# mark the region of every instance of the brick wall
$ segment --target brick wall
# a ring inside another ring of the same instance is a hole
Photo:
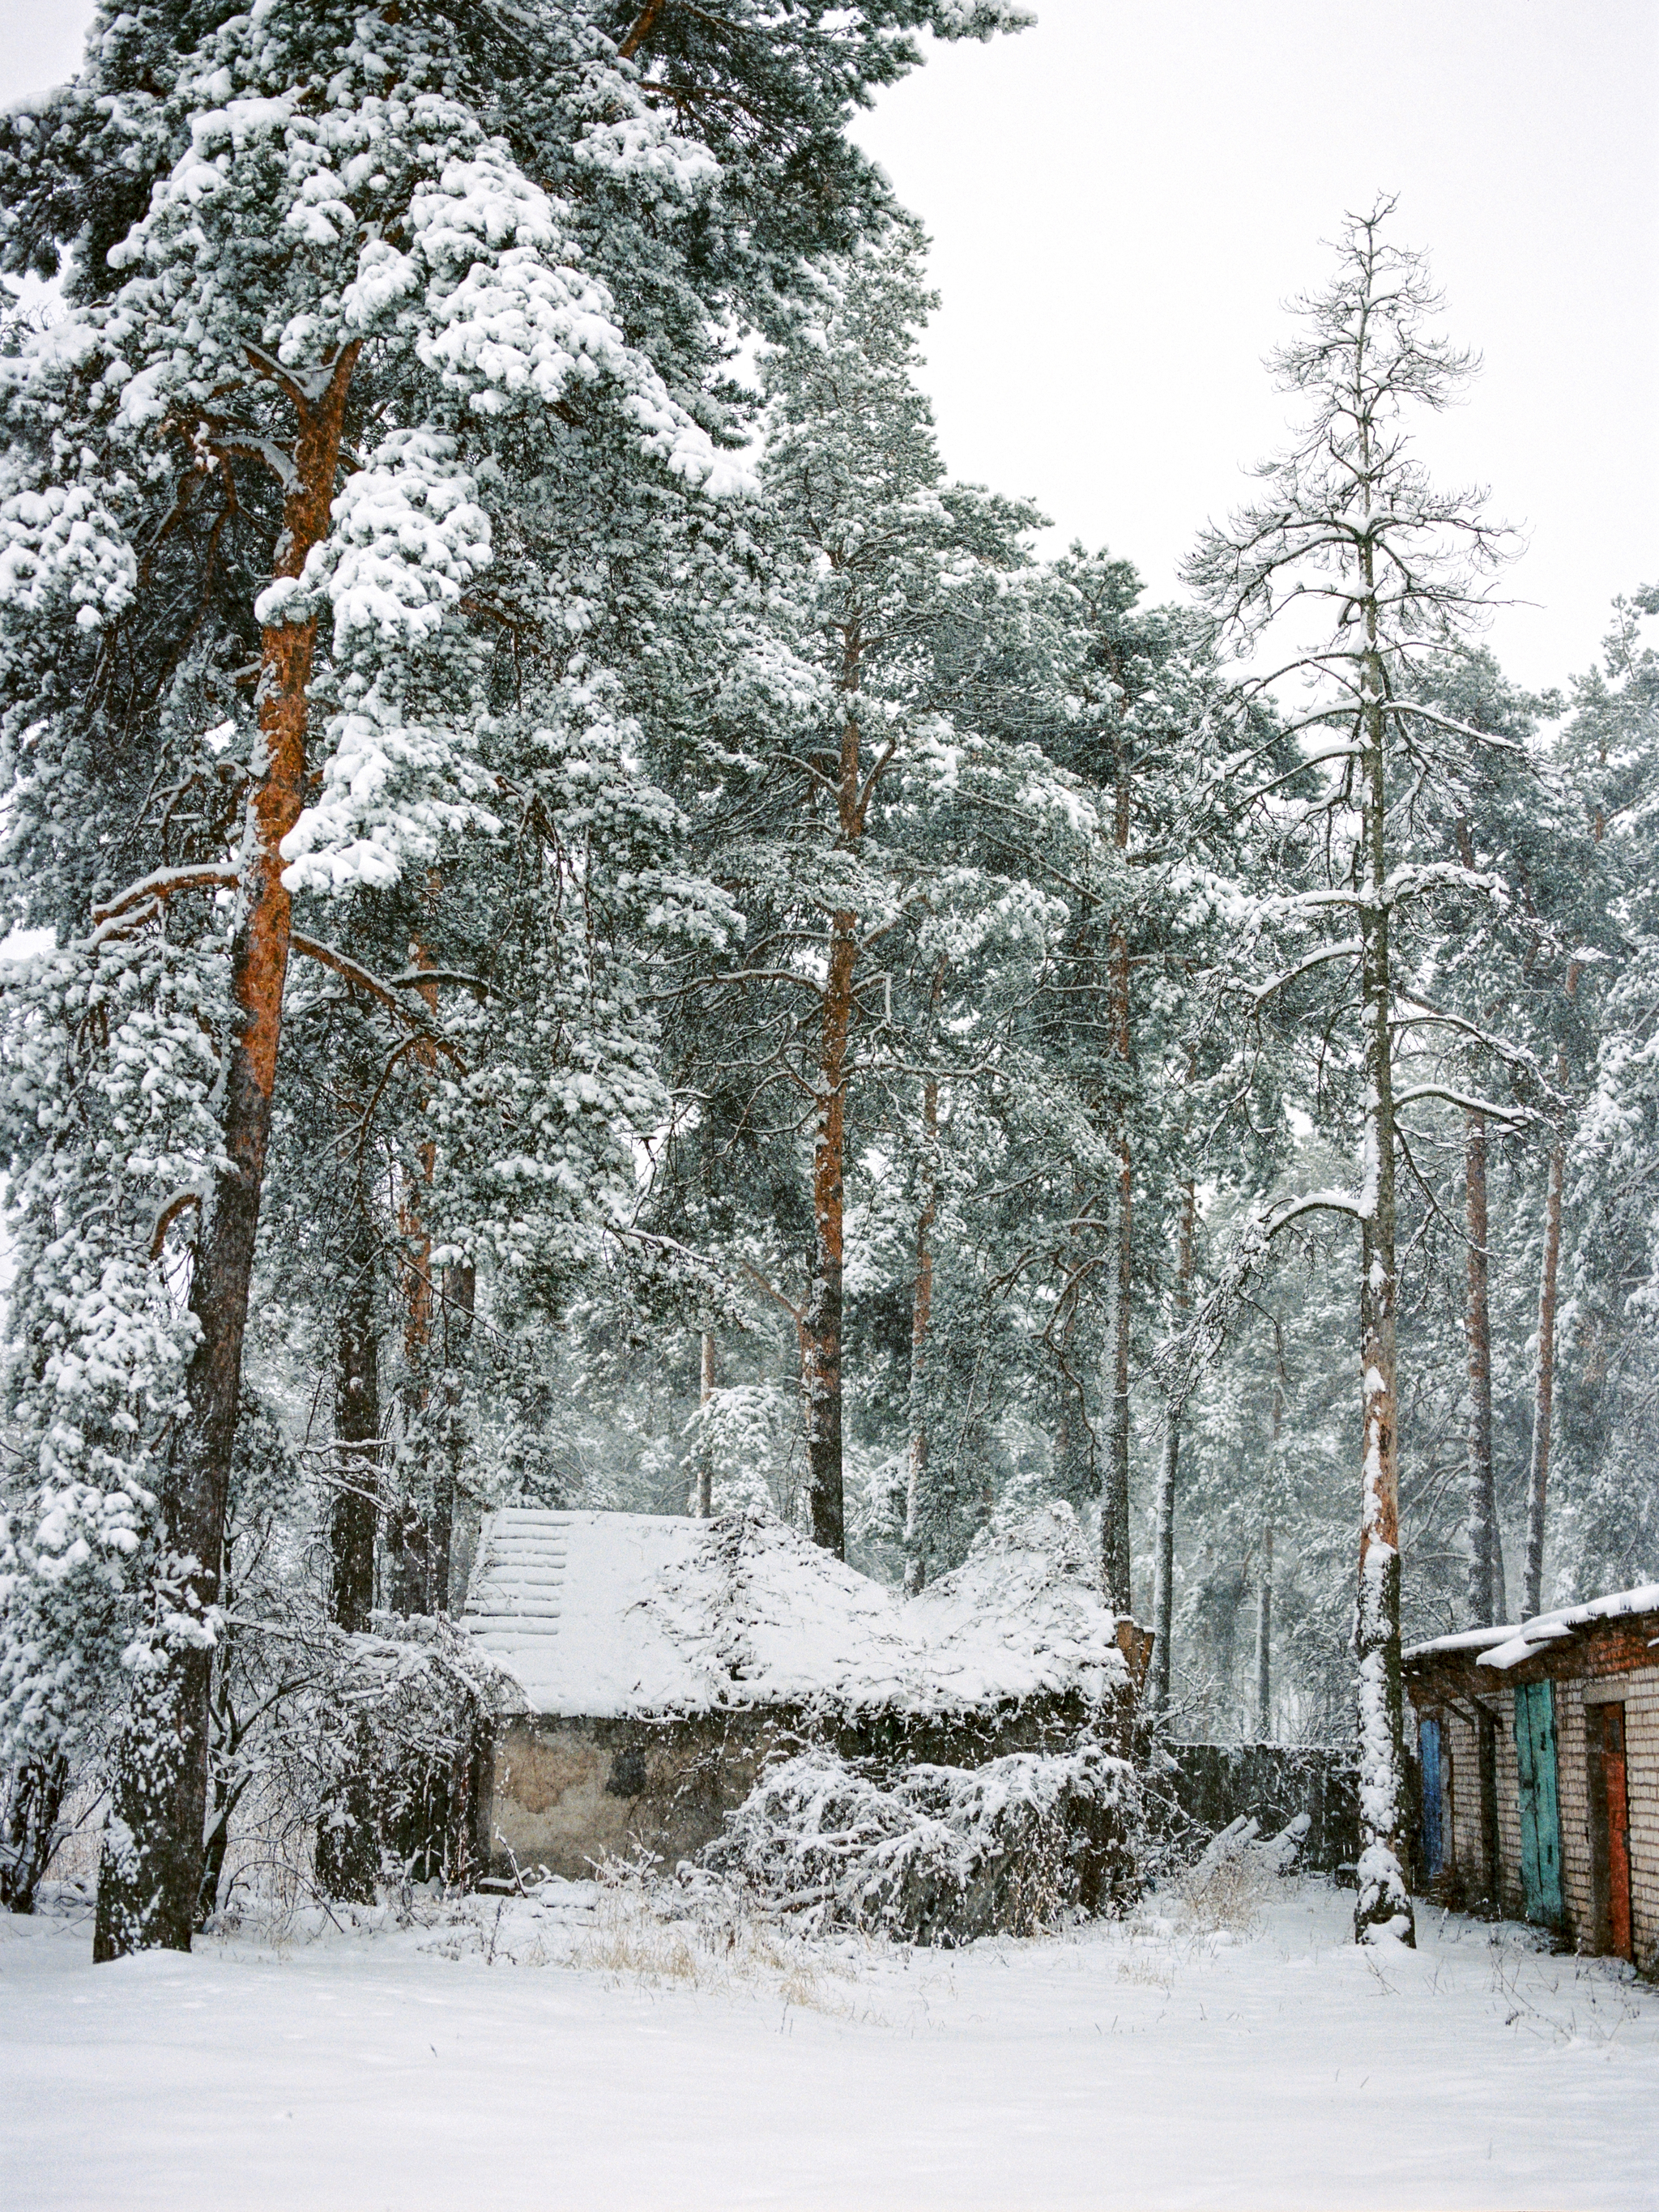
[[[1659,1975],[1659,1659],[1655,1656],[1659,1614],[1650,1613],[1587,1624],[1567,1642],[1543,1650],[1506,1674],[1480,1667],[1474,1651],[1426,1653],[1407,1664],[1407,1686],[1417,1711],[1438,1717],[1453,1761],[1451,1896],[1478,1897],[1482,1879],[1478,1737],[1471,1711],[1476,1700],[1495,1717],[1499,1905],[1507,1916],[1523,1917],[1518,1781],[1514,1730],[1515,1685],[1548,1678],[1554,1686],[1563,1887],[1569,1941],[1587,1950],[1605,1939],[1598,1921],[1594,1839],[1593,1776],[1588,1750],[1587,1705],[1612,1697],[1625,1703],[1633,1947],[1639,1968]]]
[[[1587,1705],[1599,1689],[1616,1689],[1625,1705],[1632,1927],[1637,1961],[1650,1972],[1659,1963],[1659,1666],[1558,1680],[1555,1686],[1564,1872],[1570,1936],[1581,1948],[1592,1948],[1598,1939],[1592,1836],[1591,1780],[1588,1749]]]
[[[1594,1948],[1595,1923],[1589,1823],[1589,1791],[1583,1680],[1563,1679],[1553,1683],[1557,1756],[1557,1789],[1561,1838],[1562,1888],[1566,1922],[1563,1933],[1581,1950]]]
[[[1566,1938],[1583,1950],[1595,1948],[1598,1939],[1586,1704],[1616,1691],[1625,1705],[1632,1926],[1637,1963],[1647,1972],[1659,1972],[1659,1663],[1633,1669],[1627,1664],[1553,1678]],[[1453,1759],[1452,1869],[1457,1886],[1467,1897],[1477,1895],[1481,1878],[1478,1734],[1473,1723],[1449,1704],[1431,1707],[1437,1711]],[[1495,1714],[1500,1903],[1507,1916],[1523,1918],[1518,1778],[1514,1732],[1514,1690],[1480,1684],[1481,1702]]]
[[[1626,1771],[1630,1811],[1630,1850],[1633,1936],[1637,1962],[1647,1972],[1659,1972],[1659,1665],[1629,1674],[1626,1689]]]
[[[1483,1850],[1480,1815],[1479,1741],[1477,1727],[1459,1711],[1447,1708],[1439,1714],[1444,1744],[1451,1760],[1451,1796],[1449,1826],[1450,1856],[1447,1871],[1455,1896],[1473,1899],[1484,1883]]]
[[[1514,1693],[1507,1686],[1494,1694],[1488,1692],[1483,1700],[1496,1715],[1496,1760],[1499,1847],[1499,1899],[1503,1911],[1511,1917],[1524,1918],[1524,1895],[1522,1891],[1518,1769],[1514,1733]]]

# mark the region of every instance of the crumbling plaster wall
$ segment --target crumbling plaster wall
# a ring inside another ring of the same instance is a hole
[[[1013,1751],[1065,1749],[1085,1729],[1114,1753],[1126,1750],[1132,1711],[1127,1695],[1103,1709],[1073,1695],[930,1719],[880,1713],[848,1718],[781,1707],[700,1715],[628,1719],[509,1716],[498,1725],[480,1798],[480,1850],[498,1878],[538,1870],[578,1880],[603,1858],[647,1853],[672,1866],[720,1834],[726,1816],[746,1798],[763,1765],[814,1743],[829,1744],[845,1756],[897,1768],[927,1762],[973,1767]]]

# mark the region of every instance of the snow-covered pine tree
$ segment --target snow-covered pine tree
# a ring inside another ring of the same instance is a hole
[[[742,957],[708,964],[683,988],[684,1018],[705,1040],[686,1049],[744,1095],[709,1116],[737,1131],[761,1119],[783,1145],[811,1130],[810,1215],[804,1285],[793,1291],[755,1266],[799,1328],[812,1535],[827,1548],[843,1551],[842,1383],[849,1102],[855,1087],[908,1066],[906,977],[938,969],[904,957],[941,895],[949,840],[938,818],[1006,773],[996,750],[953,723],[946,636],[1004,619],[1000,580],[1024,565],[1028,509],[945,481],[927,404],[914,385],[916,328],[930,304],[915,229],[901,224],[888,240],[830,264],[811,318],[764,363],[770,410],[763,479],[777,624],[739,664],[714,717],[732,730],[700,804],[704,862],[749,919]],[[953,881],[943,903],[972,896]]]
[[[1407,1007],[1412,930],[1492,893],[1495,879],[1458,860],[1418,861],[1404,832],[1420,793],[1451,776],[1482,738],[1430,703],[1420,672],[1478,621],[1504,535],[1484,520],[1477,497],[1437,493],[1413,455],[1406,421],[1412,407],[1443,408],[1474,366],[1431,327],[1442,306],[1420,255],[1395,246],[1384,234],[1395,203],[1384,198],[1345,221],[1334,277],[1299,305],[1308,333],[1273,357],[1279,383],[1308,404],[1295,445],[1261,467],[1263,497],[1200,540],[1186,574],[1219,624],[1250,646],[1291,606],[1323,613],[1328,627],[1260,681],[1300,670],[1315,686],[1301,724],[1316,733],[1329,787],[1304,804],[1304,823],[1317,841],[1315,881],[1278,905],[1308,930],[1294,974],[1338,973],[1332,1015],[1350,1035],[1359,1176],[1352,1189],[1310,1192],[1281,1201],[1252,1224],[1239,1266],[1247,1267],[1281,1229],[1316,1210],[1340,1214],[1356,1224],[1362,1395],[1362,1501],[1357,1626],[1364,1854],[1354,1923],[1360,1941],[1382,1930],[1415,1940],[1402,1859],[1407,1814],[1400,1655],[1396,1193],[1404,1107],[1433,1100],[1513,1122],[1518,1109],[1437,1078],[1395,1085],[1400,1038],[1455,1018]]]
[[[1659,806],[1659,653],[1644,622],[1659,615],[1659,589],[1651,586],[1616,601],[1601,666],[1572,684],[1571,712],[1559,735],[1553,763],[1576,795],[1601,867],[1613,959],[1587,973],[1577,996],[1588,999],[1595,1060],[1565,1159],[1565,1298],[1559,1322],[1563,1415],[1559,1425],[1560,1508],[1554,1520],[1554,1589],[1584,1597],[1659,1575],[1659,1485],[1641,1472],[1655,1465],[1653,1315],[1659,1295],[1659,1210],[1654,1203],[1652,1168],[1659,1132],[1659,878],[1655,869],[1653,823]]]
[[[720,410],[697,386],[745,283],[775,308],[783,276],[830,219],[853,229],[883,211],[879,181],[849,161],[831,195],[775,190],[862,92],[915,58],[908,27],[986,36],[1018,11],[946,4],[794,15],[795,39],[765,55],[762,132],[741,137],[750,221],[720,205],[720,163],[687,122],[730,102],[749,40],[648,79],[638,58],[664,8],[434,10],[265,6],[207,20],[164,3],[97,19],[82,77],[52,101],[9,119],[3,149],[7,265],[52,274],[69,249],[68,310],[5,364],[4,596],[10,916],[54,928],[64,949],[13,1001],[31,1046],[57,1022],[61,1065],[95,1054],[54,1146],[15,1117],[14,1159],[41,1252],[14,1316],[46,1437],[63,1375],[94,1378],[106,1447],[67,1483],[46,1445],[11,1553],[27,1587],[91,1570],[118,1586],[131,1692],[100,1900],[97,1954],[190,1940],[204,1830],[208,1691],[241,1358],[290,953],[298,949],[381,1006],[414,1060],[452,1054],[424,975],[385,976],[291,928],[293,897],[379,891],[501,826],[482,577],[536,472],[622,443],[673,482],[719,492],[740,480],[709,439]],[[124,1156],[130,1091],[177,1124],[146,1152]],[[589,680],[569,715],[580,731],[615,722]],[[79,1116],[102,1099],[117,1118],[101,1146]],[[105,1000],[125,990],[139,1018],[106,1025]],[[50,1272],[66,1253],[78,1272],[60,1293]],[[104,1329],[115,1357],[88,1358]]]
[[[1079,1290],[1096,1288],[1103,1341],[1098,1402],[1103,1586],[1120,1611],[1131,1610],[1131,1378],[1135,1315],[1166,1291],[1178,1307],[1189,1294],[1196,1219],[1191,1188],[1217,1124],[1261,1106],[1263,1055],[1213,1018],[1212,978],[1244,898],[1243,872],[1265,857],[1255,823],[1237,809],[1226,770],[1239,753],[1265,763],[1284,750],[1270,713],[1241,707],[1218,667],[1203,624],[1176,609],[1139,609],[1140,580],[1129,562],[1074,548],[1051,569],[1049,605],[1056,640],[1052,693],[1066,705],[1047,739],[1055,756],[1089,790],[1102,825],[1101,864],[1036,1003],[1049,1080],[1060,1069],[1112,1163],[1103,1181],[1074,1154],[1071,1200],[1053,1214],[1056,1255],[1066,1253],[1066,1281],[1054,1328],[1069,1333]],[[1179,1402],[1169,1407],[1159,1484],[1152,1599],[1168,1652],[1166,1544],[1179,1447]]]

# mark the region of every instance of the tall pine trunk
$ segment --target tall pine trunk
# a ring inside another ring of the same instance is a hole
[[[1115,1065],[1114,1122],[1116,1184],[1113,1217],[1113,1248],[1109,1260],[1105,1357],[1106,1413],[1101,1516],[1101,1579],[1107,1602],[1121,1615],[1128,1615],[1133,1603],[1129,1515],[1130,1427],[1129,1379],[1133,1258],[1133,1155],[1129,1116],[1131,1037],[1130,969],[1126,920],[1121,909],[1111,929],[1109,984],[1109,1022]],[[1120,854],[1127,854],[1130,824],[1130,782],[1127,738],[1119,732],[1114,838]]]
[[[456,1501],[460,1490],[468,1437],[464,1408],[466,1375],[471,1355],[476,1312],[477,1271],[471,1263],[457,1262],[446,1267],[442,1277],[443,1385],[443,1429],[441,1456],[434,1468],[431,1548],[433,1609],[441,1614],[452,1612],[455,1595],[452,1588]]]
[[[1149,1709],[1157,1715],[1167,1710],[1171,1687],[1175,1502],[1180,1451],[1182,1401],[1173,1395],[1169,1401],[1156,1501],[1154,1543],[1153,1649],[1149,1690]],[[1191,1312],[1196,1186],[1190,1178],[1183,1187],[1178,1234],[1174,1304],[1178,1328]]]
[[[811,1532],[814,1542],[844,1558],[844,1504],[842,1457],[842,1342],[844,1309],[844,1190],[848,1047],[858,951],[858,916],[851,909],[837,908],[831,915],[823,993],[812,1165],[813,1248],[811,1279],[800,1329]],[[861,790],[861,726],[853,704],[861,681],[863,643],[858,623],[853,620],[843,631],[841,690],[850,702],[843,712],[836,786],[838,848],[855,850],[863,835],[865,795]]]
[[[1272,1680],[1271,1655],[1273,1559],[1273,1528],[1270,1521],[1264,1526],[1261,1543],[1258,1574],[1255,1650],[1255,1720],[1256,1741],[1264,1743],[1271,1741]]]
[[[903,1549],[905,1591],[913,1595],[920,1592],[926,1581],[927,1526],[930,1519],[927,1494],[929,1437],[927,1386],[934,1273],[932,1238],[938,1206],[939,1083],[931,1074],[923,1083],[922,1201],[917,1220],[908,1388],[909,1439]]]
[[[1258,1742],[1270,1741],[1272,1703],[1272,1636],[1274,1540],[1272,1508],[1280,1489],[1282,1433],[1285,1403],[1285,1375],[1281,1331],[1275,1322],[1275,1369],[1270,1423],[1268,1511],[1261,1538],[1257,1583],[1257,1612],[1255,1655],[1255,1731]]]
[[[1522,1610],[1527,1618],[1541,1611],[1542,1574],[1553,1413],[1555,1334],[1565,1147],[1565,1138],[1559,1136],[1549,1158],[1538,1315],[1538,1347],[1528,1496],[1527,1549]]]
[[[338,1319],[339,1359],[335,1415],[334,1491],[330,1510],[331,1618],[349,1633],[368,1628],[374,1596],[374,1547],[379,1513],[380,1433],[379,1382],[379,1334],[375,1294],[374,1238],[367,1212],[360,1199],[356,1207],[356,1233],[346,1258],[350,1274]]]
[[[856,917],[847,910],[834,913],[825,982],[812,1169],[814,1244],[811,1288],[802,1324],[803,1380],[805,1391],[811,1533],[814,1543],[844,1557],[842,1450],[842,1362],[847,1054],[856,948]]]
[[[431,1362],[435,1303],[428,1198],[435,1168],[435,1147],[429,1139],[416,1150],[416,1175],[404,1178],[400,1196],[399,1224],[404,1243],[404,1437],[395,1466],[385,1522],[386,1601],[391,1611],[407,1616],[444,1610],[447,1601],[434,1587],[434,1507],[445,1475],[432,1428]],[[428,1040],[416,1042],[410,1055],[411,1066],[428,1075],[435,1069],[435,1054]],[[416,936],[410,945],[411,966],[424,969],[434,965],[430,949]],[[439,993],[434,984],[418,988],[429,1017],[436,1016]]]
[[[428,1435],[429,1373],[433,1313],[430,1246],[417,1188],[410,1188],[399,1211],[406,1251],[404,1270],[404,1437],[394,1459],[385,1519],[386,1602],[392,1612],[406,1616],[424,1614],[431,1607],[431,1553],[429,1524],[420,1492],[424,1488],[432,1441]]]
[[[1368,647],[1363,656],[1362,833],[1358,864],[1364,1111],[1361,1227],[1362,1508],[1356,1624],[1362,1840],[1354,1929],[1362,1942],[1372,1928],[1393,1929],[1414,1944],[1414,1923],[1404,1875],[1407,1816],[1403,1732],[1397,1422],[1395,1125],[1393,1093],[1390,913],[1387,897],[1387,805],[1383,666],[1376,645],[1376,613],[1370,548],[1362,547]]]
[[[1103,1594],[1115,1612],[1127,1616],[1132,1608],[1129,1512],[1130,1413],[1129,1388],[1132,1245],[1132,1162],[1127,1134],[1120,1141],[1113,1218],[1113,1243],[1107,1279],[1107,1322],[1104,1355],[1106,1408],[1101,1524],[1101,1579]]]
[[[382,1472],[379,1379],[380,1334],[374,1280],[375,1242],[363,1192],[356,1194],[355,1236],[347,1262],[352,1270],[339,1320],[339,1364],[336,1413],[335,1492],[331,1515],[331,1611],[333,1620],[349,1634],[369,1628],[374,1597],[374,1553]],[[353,1723],[361,1751],[341,1781],[341,1796],[318,1826],[313,1863],[317,1888],[325,1898],[373,1903],[380,1863],[369,1778],[371,1770],[366,1717],[359,1713]]]
[[[1466,1117],[1466,1231],[1468,1243],[1466,1332],[1470,1398],[1468,1447],[1468,1535],[1470,1552],[1468,1599],[1471,1626],[1489,1626],[1497,1619],[1496,1567],[1499,1559],[1493,1464],[1490,1327],[1486,1135],[1485,1116],[1472,1111]]]
[[[714,1462],[712,1437],[709,1431],[710,1409],[716,1385],[716,1346],[714,1331],[704,1329],[700,1335],[700,1407],[702,1423],[699,1434],[696,1485],[693,1510],[697,1517],[706,1520],[712,1517]]]
[[[270,625],[262,632],[257,747],[246,808],[230,962],[230,994],[240,1020],[225,1074],[222,1165],[198,1236],[189,1305],[200,1330],[185,1386],[189,1410],[168,1467],[161,1506],[165,1547],[142,1664],[133,1671],[100,1870],[94,1958],[101,1961],[152,1947],[189,1949],[202,1876],[208,1794],[209,1701],[228,1495],[257,1228],[268,1146],[290,932],[290,897],[283,883],[280,847],[304,805],[309,684],[317,630],[314,619]],[[276,379],[295,409],[299,425],[272,577],[295,579],[328,530],[347,398],[359,349],[355,342],[339,355],[331,374],[299,385],[278,372]]]

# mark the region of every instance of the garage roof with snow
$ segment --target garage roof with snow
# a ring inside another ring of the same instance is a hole
[[[1659,1583],[1649,1583],[1540,1614],[1522,1623],[1469,1630],[1413,1646],[1402,1654],[1405,1662],[1431,1656],[1473,1651],[1479,1655],[1475,1663],[1505,1672],[1552,1646],[1571,1639],[1577,1632],[1601,1622],[1659,1612]]]
[[[1075,1523],[1064,1510],[1034,1514],[1005,1534],[980,1536],[963,1565],[911,1600],[848,1566],[779,1522],[745,1513],[709,1521],[613,1512],[503,1509],[486,1516],[470,1585],[465,1625],[490,1658],[518,1680],[528,1713],[597,1718],[712,1711],[785,1703],[942,1714],[1072,1691],[1099,1702],[1127,1685],[1113,1614],[1096,1589]]]

